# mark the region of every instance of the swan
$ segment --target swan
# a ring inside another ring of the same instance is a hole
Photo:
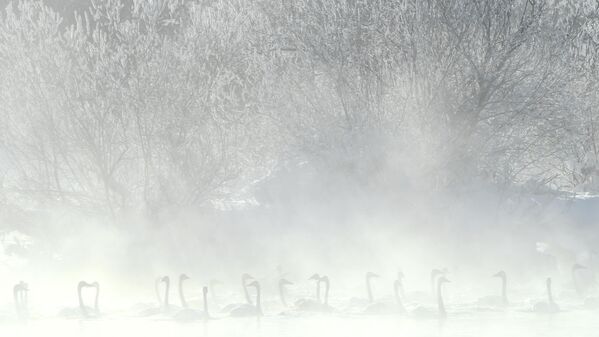
[[[233,317],[262,316],[261,301],[261,291],[259,282],[255,280],[247,285],[248,286],[255,287],[256,291],[256,303],[255,305],[248,303],[238,306],[232,309],[229,314]]]
[[[447,271],[435,268],[431,270],[430,277],[431,295],[432,293],[433,298],[437,295],[436,292],[437,278],[445,275]]]
[[[546,285],[548,300],[546,303],[545,301],[536,303],[533,307],[533,311],[539,313],[555,313],[560,311],[560,309],[558,305],[554,302],[552,294],[551,286],[552,282],[551,278],[547,278],[546,281]]]
[[[388,314],[400,312],[402,307],[401,302],[396,299],[399,298],[399,293],[400,283],[397,279],[393,284],[394,292],[397,304],[393,306],[393,303],[385,302],[381,301],[375,302],[372,293],[370,286],[370,282],[367,283],[368,292],[369,298],[369,303],[363,311],[366,314]],[[373,277],[379,277],[375,273]]]
[[[285,296],[285,286],[288,285],[293,285],[293,283],[283,278],[281,278],[278,283],[278,287],[280,299],[284,307],[288,307]]]
[[[505,271],[500,271],[495,274],[491,277],[496,277],[501,279],[502,283],[502,287],[501,296],[486,296],[478,299],[477,304],[481,306],[504,307],[508,306],[507,289],[507,277]]]
[[[159,303],[158,307],[153,307],[142,310],[138,315],[144,317],[156,315],[166,313],[169,309],[169,305],[168,301],[169,297],[170,279],[167,275],[156,279],[155,282],[155,290],[157,299]],[[165,290],[164,299],[160,294],[160,286],[161,282],[165,284]]]
[[[401,293],[402,286],[402,282],[401,278],[398,277],[398,279],[394,281],[393,287],[394,289],[394,297],[396,301],[398,313],[402,314],[406,314],[408,312],[407,311],[402,301],[400,291]]]
[[[207,297],[208,291],[208,287],[204,286],[202,289],[203,295],[203,311],[195,310],[189,308],[182,290],[182,285],[183,281],[189,279],[185,274],[180,275],[179,292],[181,303],[184,308],[175,313],[173,318],[178,321],[189,321],[205,319],[209,319]]]
[[[419,306],[415,308],[410,312],[409,311],[409,316],[417,319],[432,318],[440,319],[442,320],[447,318],[447,314],[444,303],[442,295],[442,284],[451,282],[444,276],[437,277],[437,286],[435,292],[437,296],[437,310],[431,308]]]
[[[21,319],[25,319],[28,317],[27,298],[28,287],[27,283],[21,281],[13,287],[13,293],[15,304],[17,316]]]
[[[231,310],[237,307],[242,306],[246,304],[250,304],[251,306],[252,302],[247,288],[249,286],[248,281],[253,280],[255,279],[250,275],[246,273],[244,273],[241,277],[241,283],[244,294],[246,301],[246,303],[233,303],[226,305],[223,309],[222,307],[221,313],[230,313]]]
[[[98,282],[89,283],[84,281],[80,281],[77,288],[79,306],[75,308],[66,308],[60,311],[60,315],[67,317],[75,317],[79,316],[85,318],[96,318],[100,316],[98,301],[100,288]],[[96,290],[94,304],[93,308],[86,306],[83,301],[82,292],[83,288],[95,288]]]
[[[328,277],[329,276],[322,276],[319,281],[319,282],[323,282],[325,285],[324,303],[320,303],[320,306],[318,310],[318,311],[325,312],[330,312],[334,310],[328,303],[330,287],[330,281]]]
[[[372,293],[371,279],[380,277],[379,275],[372,272],[367,272],[365,275],[365,283],[366,287],[367,297],[366,299],[362,298],[351,298],[350,301],[350,307],[357,307],[355,306],[363,307],[367,306],[373,303],[374,301]]]
[[[412,291],[406,292],[403,281],[405,277],[404,273],[402,271],[398,271],[397,278],[399,289],[398,288],[399,295],[403,301],[407,302],[411,301],[420,302],[426,302],[430,300],[431,296],[429,292],[425,291]]]
[[[301,311],[313,311],[317,310],[321,307],[320,288],[321,279],[320,275],[316,273],[311,276],[307,281],[315,281],[316,287],[316,300],[310,299],[300,299],[294,302],[294,309]]]

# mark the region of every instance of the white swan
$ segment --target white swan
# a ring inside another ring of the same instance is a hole
[[[451,282],[443,276],[437,277],[437,286],[435,292],[437,296],[437,306],[436,310],[428,307],[418,306],[408,313],[410,317],[421,319],[430,318],[440,319],[442,320],[447,318],[447,314],[444,303],[442,295],[442,284]]]
[[[501,279],[502,283],[501,296],[486,296],[478,299],[477,303],[479,306],[502,307],[508,306],[507,289],[507,277],[505,271],[500,271],[491,277],[496,277]]]
[[[319,282],[323,282],[325,285],[324,303],[318,303],[320,304],[316,311],[323,312],[330,312],[334,311],[334,307],[333,309],[328,303],[330,287],[330,281],[328,277],[329,276],[321,276]]]
[[[373,298],[371,281],[373,278],[377,278],[381,277],[377,274],[372,272],[367,272],[365,275],[365,284],[366,288],[367,298],[360,298],[354,297],[350,299],[349,307],[354,308],[358,307],[362,310],[374,302],[374,298]]]
[[[282,304],[283,304],[284,307],[288,307],[286,300],[285,286],[289,285],[293,285],[294,284],[286,279],[282,278],[281,278],[278,283],[279,296]]]
[[[168,313],[169,309],[169,302],[168,304],[169,297],[170,279],[167,275],[162,277],[158,277],[155,281],[155,291],[158,302],[159,302],[157,307],[152,307],[141,310],[138,314],[138,316],[145,317]],[[160,294],[160,284],[165,283],[164,298]]]
[[[27,300],[28,284],[23,281],[21,281],[13,287],[13,293],[16,311],[17,315],[19,319],[27,319],[29,315],[28,311]]]
[[[232,303],[227,305],[219,311],[222,313],[229,313],[235,308],[248,304],[252,305],[252,303],[247,287],[249,286],[248,281],[254,280],[254,278],[250,275],[246,273],[244,273],[241,277],[241,283],[244,294],[246,301],[245,303]]]
[[[79,306],[74,308],[65,308],[60,311],[59,315],[65,317],[73,317],[92,318],[96,318],[100,316],[99,306],[98,303],[100,287],[98,282],[89,283],[84,281],[80,281],[77,286],[77,290]],[[83,299],[82,294],[82,290],[85,288],[95,288],[96,290],[94,303],[94,307],[92,308],[85,305]]]
[[[179,292],[181,304],[183,308],[174,314],[173,318],[178,321],[189,321],[207,319],[209,318],[208,309],[207,299],[208,287],[204,286],[202,289],[203,295],[203,311],[198,310],[190,309],[185,299],[183,291],[183,281],[189,279],[185,274],[180,275],[179,288]]]
[[[248,303],[238,306],[232,309],[229,314],[234,317],[262,316],[261,299],[261,292],[260,285],[257,281],[253,281],[246,286],[250,286],[255,287],[256,291],[256,303],[255,305]]]
[[[546,281],[546,286],[548,301],[546,302],[544,301],[536,303],[533,307],[533,311],[539,313],[555,313],[560,311],[560,310],[559,306],[555,303],[553,299],[551,285],[552,283],[551,278],[547,278]]]
[[[400,282],[397,279],[393,284],[394,295],[397,303],[395,305],[391,302],[381,301],[375,301],[371,291],[370,284],[367,285],[369,298],[370,302],[363,311],[366,314],[375,314],[379,315],[384,314],[391,314],[401,312],[402,306],[401,300],[398,301],[399,295]],[[379,277],[375,273],[375,277]]]
[[[315,281],[316,287],[316,300],[312,299],[300,299],[295,301],[294,305],[294,309],[301,311],[316,311],[321,308],[320,287],[321,279],[320,275],[316,273],[311,276],[308,280],[311,281]]]
[[[430,281],[431,293],[433,297],[437,296],[436,291],[436,289],[438,277],[445,276],[447,273],[447,269],[438,269],[436,268],[431,270],[430,277]]]

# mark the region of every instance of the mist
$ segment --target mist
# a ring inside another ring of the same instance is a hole
[[[233,336],[392,336],[595,336],[599,303],[597,244],[599,240],[599,105],[597,68],[599,8],[594,1],[546,0],[445,1],[315,0],[282,1],[194,0],[0,1],[0,275],[0,333],[20,336],[172,335]]]

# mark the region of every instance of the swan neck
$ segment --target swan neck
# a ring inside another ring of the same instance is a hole
[[[400,313],[401,312],[405,312],[405,308],[403,304],[399,293],[399,289],[400,285],[399,282],[395,282],[394,285],[394,293],[395,299],[399,308]]]
[[[203,293],[203,304],[204,312],[207,318],[208,314],[208,306],[207,293],[205,290]]]
[[[256,305],[257,313],[258,315],[262,315],[261,300],[261,290],[259,286],[257,286],[256,289]]]
[[[328,305],[329,292],[330,288],[330,283],[328,279],[327,279],[323,282],[325,282],[325,287],[324,304],[327,305]]]
[[[165,287],[164,302],[164,306],[165,310],[168,310],[169,306],[169,295],[170,285],[170,281],[171,280],[167,279],[163,282],[165,282]]]
[[[19,294],[19,288],[18,286],[14,286],[13,291],[14,300],[16,308],[17,314],[20,314],[21,312],[21,306]]]
[[[88,313],[86,308],[85,307],[82,296],[82,290],[83,286],[79,284],[78,289],[78,299],[80,310],[83,316],[86,317],[88,316]]]
[[[551,284],[548,281],[547,285],[547,289],[548,301],[550,303],[554,303],[554,300],[552,294]]]
[[[284,306],[287,306],[285,298],[284,287],[282,283],[280,283],[279,286],[279,293],[281,301]]]
[[[94,309],[96,313],[99,313],[99,297],[100,289],[99,284],[96,288],[96,293],[94,303]]]
[[[372,303],[373,301],[373,297],[371,285],[371,281],[370,277],[366,277],[366,283],[368,298],[369,302]]]
[[[321,298],[320,293],[321,293],[320,282],[322,281],[318,280],[317,279],[316,286],[316,297],[318,302],[321,302]]]
[[[251,298],[250,298],[246,283],[244,279],[242,279],[242,285],[245,297],[248,304],[253,304]]]
[[[509,303],[508,302],[507,295],[507,280],[505,276],[503,277],[502,278],[502,299],[504,303],[505,304]]]
[[[440,317],[442,318],[446,317],[446,312],[442,295],[442,283],[440,282],[438,282],[437,287],[437,292],[438,308]]]
[[[155,292],[159,305],[162,306],[163,304],[162,295],[161,297],[160,288],[161,279],[159,278],[158,277],[155,281]]]
[[[183,290],[183,281],[184,281],[181,277],[179,280],[178,289],[181,305],[184,308],[188,308],[187,302],[186,302]]]

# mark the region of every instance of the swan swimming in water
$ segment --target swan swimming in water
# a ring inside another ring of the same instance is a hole
[[[371,281],[373,278],[377,278],[381,277],[377,274],[372,272],[367,272],[365,275],[365,284],[366,288],[367,298],[357,298],[355,297],[350,299],[350,303],[349,304],[350,308],[353,307],[361,307],[362,310],[367,306],[374,302],[372,291],[372,286]]]
[[[285,286],[289,285],[293,285],[294,284],[286,279],[282,278],[281,278],[278,283],[279,296],[282,304],[283,304],[284,307],[288,307],[286,300],[285,291]]]
[[[238,306],[232,309],[229,314],[234,317],[262,316],[261,299],[261,291],[259,282],[255,280],[247,285],[249,287],[254,287],[256,290],[256,303],[255,305],[248,303]]]
[[[536,303],[533,307],[533,311],[539,313],[555,313],[560,311],[560,310],[559,306],[555,303],[553,299],[551,286],[552,282],[551,278],[547,278],[546,281],[546,288],[548,300],[546,303],[545,301]]]
[[[189,321],[207,319],[209,318],[208,309],[207,299],[208,287],[204,286],[202,289],[203,295],[203,311],[196,310],[190,309],[188,304],[185,298],[183,290],[183,281],[190,279],[187,275],[181,273],[179,281],[179,293],[181,304],[183,308],[174,314],[173,318],[178,321]]]
[[[441,276],[437,278],[436,296],[437,294],[437,309],[419,306],[415,308],[409,312],[409,316],[415,318],[421,319],[430,318],[440,319],[442,320],[447,318],[447,313],[446,311],[442,294],[442,288],[443,284],[451,282],[444,276]]]
[[[316,300],[312,299],[300,299],[294,302],[294,309],[301,311],[315,311],[321,309],[320,287],[321,279],[320,275],[316,273],[311,276],[307,281],[315,281],[316,287]]]
[[[98,282],[89,283],[84,281],[80,281],[77,286],[77,290],[79,306],[75,308],[66,308],[62,310],[61,309],[60,316],[69,317],[96,318],[100,316],[99,305],[98,303],[100,287]],[[95,293],[94,307],[91,308],[85,305],[83,299],[82,294],[83,288],[95,288],[96,292]]]
[[[13,287],[13,294],[15,305],[17,315],[19,319],[28,319],[27,293],[29,289],[28,288],[28,284],[23,281],[21,281]]]
[[[170,279],[167,275],[162,277],[158,277],[155,281],[155,290],[156,296],[159,302],[157,307],[152,307],[144,309],[138,313],[138,316],[146,317],[151,316],[168,313],[169,309],[169,297]],[[164,298],[160,294],[160,284],[165,283]]]
[[[220,312],[223,313],[230,313],[230,311],[237,307],[244,306],[245,304],[249,304],[252,305],[252,302],[247,288],[249,287],[248,281],[254,280],[254,278],[250,275],[246,273],[244,273],[241,277],[241,283],[244,294],[246,301],[245,303],[232,303],[227,305],[223,308],[222,308]]]
[[[388,314],[397,313],[401,311],[401,301],[397,301],[397,298],[399,298],[399,293],[400,283],[397,279],[393,284],[394,296],[395,294],[397,304],[395,305],[392,303],[381,301],[375,301],[372,292],[370,282],[367,283],[368,295],[369,299],[369,303],[363,311],[363,313],[368,314]],[[370,274],[371,278],[378,278],[379,276],[375,274]],[[367,273],[367,281],[369,281],[368,277],[369,275]]]
[[[437,279],[442,276],[444,276],[447,272],[446,268],[442,270],[436,268],[431,270],[430,277],[431,295],[432,293],[433,299],[437,294],[436,292],[437,288]]]
[[[317,311],[324,312],[331,312],[335,310],[328,304],[328,303],[330,287],[330,281],[328,276],[321,276],[319,282],[323,282],[325,285],[324,302],[322,303],[318,303],[320,304],[318,309],[317,310]]]
[[[480,306],[503,307],[508,306],[507,289],[507,277],[505,271],[500,271],[495,274],[491,276],[493,277],[500,278],[502,283],[501,296],[488,296],[480,298],[476,303]]]

